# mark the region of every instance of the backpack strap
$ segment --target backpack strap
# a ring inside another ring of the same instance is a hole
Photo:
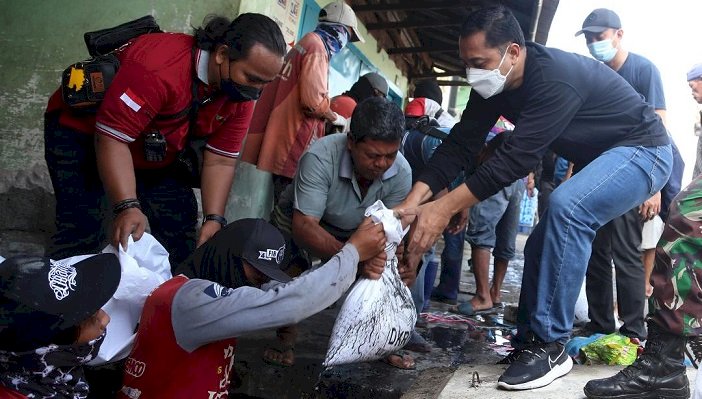
[[[423,134],[433,137],[437,138],[443,141],[444,140],[450,135],[433,126],[425,125],[417,128],[417,130]]]

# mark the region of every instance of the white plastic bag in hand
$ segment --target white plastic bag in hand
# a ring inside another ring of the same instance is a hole
[[[396,248],[407,230],[402,228],[400,221],[394,217],[393,212],[385,207],[380,200],[366,210],[366,216],[371,216],[374,221],[383,223],[387,241],[386,249],[387,259],[384,272],[379,280],[359,279],[350,290],[338,316],[332,331],[329,347],[323,364],[327,367],[342,364],[380,359],[402,348],[408,342],[416,321],[417,315],[410,291],[400,278],[397,268]]]
[[[105,339],[99,350],[98,355],[88,364],[98,365],[123,359],[129,354],[132,348],[136,327],[139,321],[145,300],[152,291],[161,284],[172,277],[168,258],[169,254],[161,244],[150,234],[144,233],[141,240],[134,242],[130,235],[126,253],[120,246],[119,251],[110,245],[103,249],[102,253],[113,253],[117,255],[122,269],[122,273],[120,283],[112,298],[103,306],[103,310],[110,316],[111,320],[106,330]]]

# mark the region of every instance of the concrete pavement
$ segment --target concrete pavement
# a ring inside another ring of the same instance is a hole
[[[577,399],[585,398],[583,387],[591,379],[610,377],[623,367],[600,365],[593,366],[575,365],[570,373],[545,387],[527,391],[509,391],[497,389],[497,380],[506,366],[496,365],[463,365],[458,368],[438,395],[438,399],[466,399],[470,398],[495,399],[567,399],[571,398]],[[690,381],[692,391],[697,370],[691,367],[687,369],[687,374]],[[476,386],[472,386],[474,372],[479,374],[481,383]]]

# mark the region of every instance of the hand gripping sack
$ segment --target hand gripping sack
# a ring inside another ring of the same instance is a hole
[[[379,280],[359,279],[350,290],[338,315],[332,331],[329,345],[324,363],[325,367],[356,362],[377,360],[402,348],[409,340],[417,318],[416,310],[409,289],[401,280],[397,267],[398,261],[394,251],[407,230],[403,230],[400,221],[393,216],[393,212],[385,207],[380,200],[366,209],[366,216],[371,216],[376,223],[382,222],[386,234],[387,242],[386,249],[387,259],[384,272]]]

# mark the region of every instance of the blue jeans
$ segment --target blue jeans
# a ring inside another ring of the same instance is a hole
[[[422,264],[414,284],[409,288],[415,305],[417,314],[421,313],[423,311],[425,300],[424,290],[425,280],[425,275],[430,264],[433,263],[434,253],[434,248],[433,246],[423,255]]]
[[[611,220],[640,204],[662,188],[669,178],[672,166],[672,154],[670,145],[656,147],[616,147],[605,152],[560,186],[551,194],[549,206],[527,241],[524,253],[525,260],[518,314],[518,332],[514,344],[518,349],[533,336],[545,342],[564,342],[568,340],[573,324],[575,303],[583,282],[596,230]]]

